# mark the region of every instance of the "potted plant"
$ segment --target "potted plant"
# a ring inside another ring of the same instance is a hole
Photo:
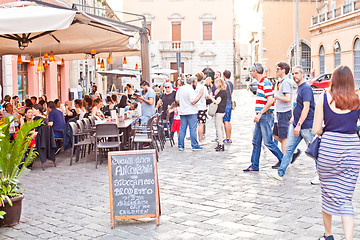
[[[26,173],[30,171],[27,167],[33,161],[37,154],[32,148],[28,149],[32,135],[32,130],[36,127],[40,125],[42,120],[26,122],[19,130],[13,140],[10,134],[9,130],[12,125],[12,120],[7,116],[0,125],[0,199],[0,226],[12,226],[18,224],[20,219],[21,213],[22,200],[24,196],[20,187],[21,184],[19,178]]]

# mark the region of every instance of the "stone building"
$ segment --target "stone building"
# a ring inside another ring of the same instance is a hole
[[[183,0],[179,1],[161,0],[123,0],[123,11],[141,14],[146,16],[146,22],[147,26],[150,31],[150,65],[165,68],[178,70],[176,54],[180,54],[181,60],[181,74],[194,73],[208,69],[215,71],[223,71],[227,69],[234,73],[234,64],[235,60],[234,49],[234,17],[233,0]],[[127,60],[127,66],[131,68],[140,63],[140,57],[132,57]],[[176,78],[178,74],[173,74],[172,79]]]
[[[259,0],[255,7],[260,19],[260,23],[257,31],[253,32],[250,42],[253,62],[258,61],[264,64],[266,68],[266,73],[268,77],[275,77],[276,63],[280,61],[284,61],[294,66],[296,62],[296,0]],[[307,74],[310,75],[311,71],[311,47],[309,27],[311,24],[311,16],[316,13],[317,0],[298,0],[299,21],[300,63],[305,69]]]
[[[360,1],[340,0],[333,0],[331,1],[321,1],[319,5],[316,9],[318,13],[311,17],[311,24],[310,28],[311,38],[311,43],[312,47],[311,51],[313,66],[316,75],[326,73],[331,73],[338,65],[347,65],[353,71],[355,80],[356,87],[360,88],[360,5]]]

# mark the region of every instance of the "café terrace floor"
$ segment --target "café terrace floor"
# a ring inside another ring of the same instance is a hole
[[[53,167],[52,162],[47,162],[43,172],[37,159],[32,171],[22,179],[25,196],[20,224],[13,227],[0,228],[0,240],[15,239],[138,239],[294,239],[316,239],[325,232],[322,226],[320,186],[308,183],[315,175],[314,162],[304,154],[288,169],[284,183],[269,178],[266,174],[277,159],[268,151],[261,156],[261,170],[257,173],[243,173],[242,169],[249,166],[252,146],[251,142],[253,123],[255,97],[247,90],[236,90],[233,95],[238,105],[232,116],[233,129],[232,144],[226,146],[226,152],[214,152],[215,143],[210,141],[216,136],[212,119],[208,119],[206,139],[208,143],[202,151],[193,152],[190,148],[190,140],[185,142],[185,151],[181,152],[167,143],[165,150],[160,153],[158,166],[162,214],[160,218],[160,226],[155,226],[155,219],[147,219],[116,221],[114,230],[110,228],[110,208],[108,170],[106,161],[96,169],[94,153],[69,166],[69,151],[57,155],[57,168]],[[353,200],[355,211],[355,239],[360,239],[360,191],[356,188]],[[342,230],[340,217],[333,217],[333,232],[335,239],[344,239]],[[300,149],[305,150],[305,144],[301,142]]]

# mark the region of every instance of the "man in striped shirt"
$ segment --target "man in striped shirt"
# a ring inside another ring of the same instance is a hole
[[[255,128],[252,142],[253,144],[253,149],[251,159],[251,165],[247,168],[242,171],[246,172],[259,171],[259,162],[261,151],[261,144],[263,139],[264,145],[281,161],[283,154],[274,142],[272,135],[272,130],[274,122],[274,117],[273,113],[274,109],[273,88],[272,84],[263,73],[264,73],[264,66],[260,63],[255,63],[251,68],[251,73],[252,77],[258,81],[258,87],[256,97],[256,104],[255,109],[256,115],[254,120],[255,124]]]

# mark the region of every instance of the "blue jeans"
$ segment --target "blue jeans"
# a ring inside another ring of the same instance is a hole
[[[187,127],[189,126],[190,133],[191,143],[192,148],[197,148],[199,147],[197,139],[197,134],[196,130],[197,126],[197,114],[191,114],[189,115],[180,115],[180,119],[181,123],[179,131],[178,143],[178,147],[180,148],[184,148],[184,140],[186,133]]]
[[[274,122],[274,118],[273,114],[266,114],[262,115],[259,121],[255,124],[255,128],[252,142],[253,144],[253,149],[251,158],[252,168],[255,169],[259,169],[259,160],[261,152],[261,144],[263,139],[264,141],[264,145],[281,161],[283,154],[281,151],[274,142],[273,139],[272,134],[272,130]]]
[[[304,139],[307,145],[311,142],[312,142],[315,135],[314,134],[311,128],[305,129],[301,129],[300,132],[299,136],[295,136],[294,133],[294,128],[293,124],[290,124],[288,138],[288,143],[286,147],[285,153],[281,161],[281,164],[278,170],[279,177],[280,176],[284,176],[287,168],[292,158],[292,156],[299,143],[300,143],[302,139]]]

